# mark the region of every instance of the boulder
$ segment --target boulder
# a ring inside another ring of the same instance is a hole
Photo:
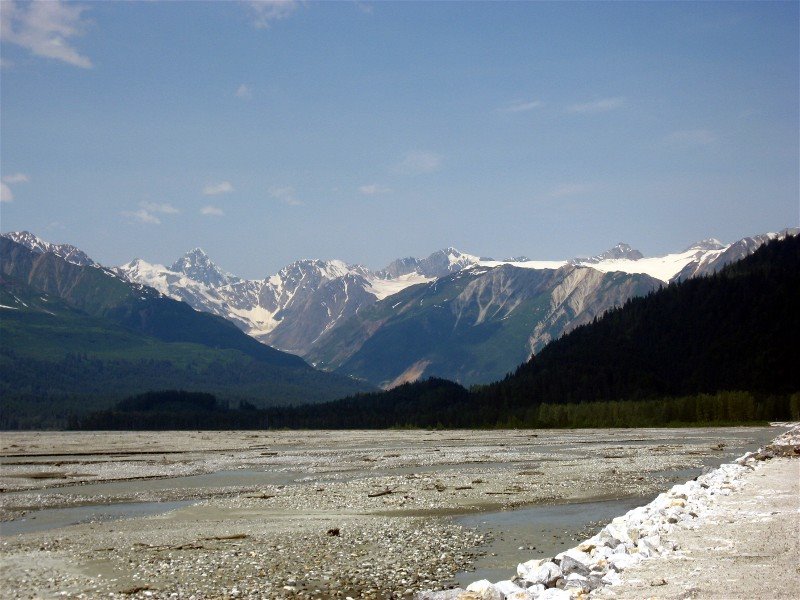
[[[591,569],[588,565],[569,555],[565,555],[561,559],[560,567],[563,575],[569,579],[568,575],[573,574],[577,574],[586,577],[589,575]]]
[[[601,582],[605,585],[617,585],[621,582],[621,578],[618,572],[614,570],[610,570],[601,578]]]
[[[638,563],[641,559],[639,556],[619,553],[620,554],[613,554],[607,559],[609,564],[617,571],[622,571]]]
[[[588,593],[591,589],[588,578],[582,575],[576,573],[572,573],[566,577],[564,588],[566,590],[575,590],[581,592]]]
[[[538,598],[540,594],[546,590],[545,586],[541,584],[535,584],[526,588],[526,591],[530,593],[533,597]]]
[[[528,576],[523,577],[524,580],[534,584],[541,584],[547,587],[552,586],[556,580],[563,576],[559,566],[552,562],[544,562],[538,569],[529,572]]]
[[[469,600],[503,600],[504,594],[489,581],[484,579],[474,582],[467,586],[466,591],[470,593]]]
[[[495,583],[494,587],[502,593],[506,598],[513,593],[518,592],[526,592],[526,589],[509,580],[504,580]]]
[[[619,522],[617,518],[614,521],[602,529],[599,535],[602,544],[613,548],[621,544],[633,542],[630,537],[623,523]]]
[[[527,574],[531,571],[535,573],[535,572],[541,565],[544,561],[540,559],[533,559],[517,565],[517,575],[525,580]]]

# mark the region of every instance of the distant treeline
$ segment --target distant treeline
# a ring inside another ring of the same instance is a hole
[[[510,414],[496,421],[483,421],[475,397],[462,387],[445,380],[431,380],[401,386],[384,394],[367,394],[349,399],[347,403],[335,402],[312,406],[259,409],[246,403],[232,409],[209,394],[175,391],[152,392],[124,400],[111,410],[94,412],[70,423],[70,429],[91,430],[154,430],[323,428],[327,429],[404,427],[411,428],[479,428],[483,427],[538,428],[635,427],[739,424],[800,419],[800,394],[758,397],[749,392],[725,392],[641,401],[620,401],[535,405],[520,414]]]
[[[241,356],[241,360],[215,360],[204,364],[200,361],[189,360],[183,365],[174,360],[98,358],[81,354],[69,354],[56,360],[45,360],[19,354],[3,346],[0,350],[0,430],[62,428],[77,416],[110,407],[121,400],[149,389],[156,390],[172,387],[178,382],[188,390],[213,394],[226,406],[248,401],[259,406],[271,404],[300,404],[318,396],[330,398],[341,397],[359,385],[342,377],[336,378],[312,369],[288,369],[266,365]]]

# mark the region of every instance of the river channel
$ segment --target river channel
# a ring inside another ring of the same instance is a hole
[[[773,428],[693,429],[328,432],[17,433],[2,435],[0,495],[3,577],[13,577],[21,557],[46,552],[49,560],[67,554],[77,567],[55,569],[66,585],[100,594],[115,592],[148,576],[152,590],[218,591],[232,585],[294,598],[335,589],[379,597],[392,585],[393,592],[464,583],[485,577],[494,580],[511,577],[517,562],[552,555],[591,535],[611,518],[647,501],[677,481],[683,481],[762,445],[780,432]],[[254,552],[258,563],[216,576],[198,574],[179,558],[192,552],[223,563],[230,553]],[[406,574],[375,579],[363,572],[377,570],[386,558],[386,544],[410,558]],[[172,568],[153,571],[145,557],[164,553],[157,548],[170,548]],[[336,549],[346,539],[360,550],[347,557]],[[27,573],[29,596],[41,591],[35,574]],[[119,556],[98,556],[97,548],[120,546]],[[329,576],[316,562],[336,564]]]

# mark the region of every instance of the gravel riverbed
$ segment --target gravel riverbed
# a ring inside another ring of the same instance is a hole
[[[529,431],[442,431],[71,433],[10,433],[1,438],[0,515],[22,527],[22,533],[0,537],[0,588],[8,598],[232,598],[236,597],[289,598],[410,598],[422,590],[453,587],[455,574],[471,569],[488,549],[493,532],[461,527],[450,516],[519,507],[607,498],[650,497],[687,478],[685,473],[729,460],[775,434],[767,429],[728,429]],[[51,529],[25,531],[23,526],[45,516],[37,510],[123,502],[160,502],[191,499],[191,504],[162,514],[109,521],[99,520]]]
[[[585,598],[673,598],[677,599],[696,598],[796,598],[800,583],[797,559],[800,540],[800,425],[796,425],[766,446],[681,484],[677,484],[648,503],[615,518],[592,537],[551,557],[535,558],[519,564],[513,577],[495,582],[484,579],[473,582],[466,587],[441,591],[424,591],[417,594],[414,600],[573,600]]]

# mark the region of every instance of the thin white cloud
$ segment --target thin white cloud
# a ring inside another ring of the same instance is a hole
[[[83,35],[89,23],[81,17],[87,7],[59,0],[49,1],[34,1],[23,5],[10,0],[3,0],[0,4],[0,38],[5,42],[17,45],[28,50],[34,55],[57,60],[82,68],[91,68],[93,64],[89,58],[79,53],[71,44],[71,38]]]
[[[534,100],[535,101],[524,101],[518,100],[498,109],[502,112],[511,113],[526,112],[543,106],[543,102]]]
[[[178,214],[179,210],[170,204],[168,203],[156,203],[145,201],[139,204],[140,207],[150,212],[153,212],[167,214]]]
[[[153,224],[160,225],[161,221],[158,217],[147,210],[143,208],[135,211],[122,211],[122,215],[134,221],[147,224]]]
[[[4,182],[0,182],[0,202],[11,202],[15,199],[12,191],[10,187]]]
[[[590,114],[606,112],[620,108],[625,105],[625,97],[613,97],[596,100],[592,102],[575,104],[568,107],[567,111],[571,113],[582,114]]]
[[[294,188],[290,186],[286,186],[284,187],[274,187],[270,188],[269,192],[272,197],[290,206],[304,206],[304,202],[296,198]]]
[[[28,175],[23,173],[16,173],[9,175],[3,176],[0,185],[0,202],[10,202],[14,200],[14,194],[9,184],[17,184],[26,183],[30,180]]]
[[[374,8],[372,4],[364,2],[356,1],[355,4],[359,11],[365,14],[373,14]]]
[[[574,196],[586,194],[592,190],[593,186],[584,183],[573,182],[569,183],[564,183],[555,187],[549,192],[548,197],[554,199],[564,198]]]
[[[252,91],[248,85],[241,83],[235,93],[236,97],[241,99],[248,100],[252,99]]]
[[[58,221],[53,221],[46,225],[44,229],[47,231],[61,230],[65,230],[66,226],[62,223]]]
[[[205,195],[210,196],[232,193],[234,191],[234,187],[231,182],[227,181],[223,181],[219,183],[206,185],[203,189],[202,193]]]
[[[23,173],[15,173],[15,174],[4,176],[2,177],[2,181],[9,184],[26,183],[30,181],[29,176]]]
[[[269,28],[274,21],[285,19],[292,15],[296,10],[299,4],[296,0],[254,0],[247,3],[252,17],[253,26],[258,29],[264,29]]]
[[[201,208],[200,213],[205,216],[224,216],[224,211],[220,208],[213,206],[209,205]]]
[[[168,203],[157,203],[146,201],[139,202],[139,209],[134,211],[122,211],[121,214],[131,220],[142,223],[160,225],[162,222],[157,214],[176,214],[180,212],[177,208]]]
[[[665,140],[670,144],[683,147],[694,146],[701,146],[713,144],[717,138],[713,132],[707,129],[692,129],[690,130],[682,130],[673,132],[666,136]]]
[[[386,194],[391,192],[392,190],[386,186],[382,186],[378,184],[370,184],[366,185],[363,185],[358,188],[358,190],[362,195],[371,196]]]
[[[428,151],[414,151],[407,154],[403,160],[394,167],[395,171],[402,174],[416,175],[430,173],[437,171],[441,168],[442,161],[442,157],[435,153]]]

